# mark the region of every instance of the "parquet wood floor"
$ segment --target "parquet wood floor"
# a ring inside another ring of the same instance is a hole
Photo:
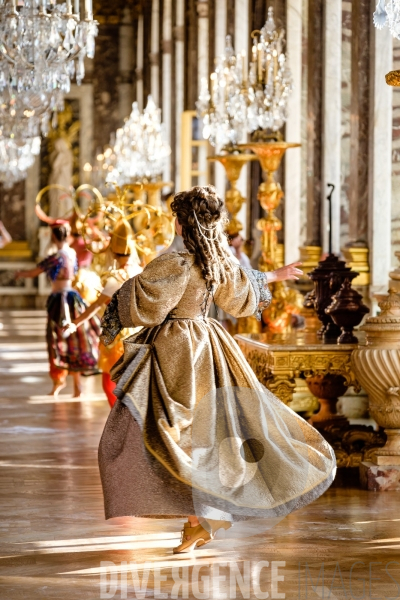
[[[98,600],[102,598],[240,598],[287,598],[291,600],[310,598],[400,598],[400,494],[394,492],[376,493],[362,491],[354,487],[346,489],[332,488],[318,501],[280,521],[267,531],[260,525],[253,531],[233,527],[229,538],[217,540],[189,555],[172,555],[172,548],[178,543],[181,520],[121,519],[104,521],[101,488],[97,465],[97,446],[109,409],[101,391],[100,377],[85,379],[86,398],[73,402],[69,386],[56,402],[45,395],[50,386],[44,337],[45,313],[40,311],[0,312],[0,320],[4,325],[0,335],[0,600],[27,599]],[[241,588],[235,576],[238,572],[245,577]],[[178,589],[178,576],[190,584]],[[147,592],[142,582],[148,573]],[[166,578],[157,585],[157,575]]]

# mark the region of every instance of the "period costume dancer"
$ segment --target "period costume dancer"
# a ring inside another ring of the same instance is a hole
[[[112,235],[109,249],[114,265],[103,275],[102,279],[104,286],[97,299],[77,318],[64,328],[66,332],[76,331],[102,308],[108,304],[114,293],[118,291],[124,282],[142,271],[132,241],[133,231],[127,220],[121,218],[115,227]],[[134,333],[136,329],[132,328],[121,331],[108,347],[100,342],[98,367],[102,372],[102,383],[104,391],[111,407],[115,404],[116,398],[113,392],[115,385],[110,376],[110,370],[117,361],[123,354],[123,340]]]
[[[88,304],[92,304],[97,298],[99,289],[101,289],[101,281],[99,275],[92,266],[94,255],[86,246],[82,233],[82,222],[75,210],[69,221],[71,228],[71,235],[72,239],[69,244],[70,248],[76,250],[78,269],[75,275],[72,283],[72,287],[77,290],[83,299]]]
[[[329,487],[334,477],[336,465],[333,450],[317,431],[260,384],[235,342],[218,322],[206,316],[211,302],[236,317],[258,314],[271,301],[266,282],[297,278],[301,272],[293,264],[269,274],[243,268],[232,260],[223,232],[225,221],[222,202],[212,186],[194,188],[176,195],[172,204],[178,234],[182,235],[187,251],[162,255],[152,261],[141,274],[126,282],[111,300],[102,321],[104,342],[110,342],[122,327],[143,326],[140,332],[124,341],[124,355],[111,371],[117,385],[115,392],[118,399],[108,418],[99,447],[99,464],[105,502],[106,518],[127,515],[146,517],[190,515],[183,528],[181,543],[173,552],[186,552],[212,540],[217,530],[243,520],[281,517],[315,499]]]
[[[240,233],[238,232],[233,235],[229,235],[229,247],[232,254],[238,261],[241,266],[247,268],[251,268],[251,264],[249,258],[242,248],[244,241]]]
[[[57,395],[65,387],[67,375],[71,374],[74,380],[74,397],[79,397],[81,393],[81,373],[94,371],[97,367],[98,351],[98,339],[100,332],[100,324],[98,319],[94,318],[87,322],[79,331],[69,334],[63,333],[63,327],[85,311],[86,305],[77,291],[72,289],[71,285],[77,265],[75,251],[69,247],[67,241],[70,231],[69,224],[56,222],[52,227],[52,242],[57,248],[57,252],[49,256],[38,264],[36,268],[30,270],[17,272],[16,278],[25,277],[36,277],[45,271],[52,284],[52,292],[49,297],[47,303],[48,320],[47,325],[47,342],[50,366],[50,376],[53,382],[53,388],[51,395]]]

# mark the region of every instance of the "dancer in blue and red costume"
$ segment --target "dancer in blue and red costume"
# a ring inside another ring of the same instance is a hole
[[[57,247],[57,251],[39,263],[35,268],[17,273],[15,278],[30,277],[36,277],[45,271],[52,284],[52,292],[49,297],[47,303],[48,320],[47,325],[47,340],[50,368],[50,376],[53,382],[53,388],[50,394],[56,396],[66,385],[67,374],[71,374],[74,381],[74,397],[80,397],[82,393],[81,382],[81,374],[96,370],[98,357],[98,342],[100,331],[99,320],[94,316],[75,332],[63,332],[63,328],[73,320],[77,318],[88,308],[78,292],[72,288],[72,280],[77,268],[76,252],[67,243],[70,231],[70,225],[66,222],[59,220],[52,222],[52,243]]]

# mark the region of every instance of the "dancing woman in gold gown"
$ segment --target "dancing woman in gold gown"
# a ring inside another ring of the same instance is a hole
[[[112,370],[117,400],[107,421],[99,447],[99,463],[104,495],[106,518],[126,515],[158,517],[190,515],[183,528],[181,543],[173,552],[186,552],[212,540],[218,527],[228,528],[236,521],[280,517],[314,500],[329,487],[334,477],[336,464],[333,450],[318,432],[259,383],[235,342],[218,322],[206,317],[211,302],[236,318],[257,314],[270,300],[268,281],[296,279],[300,272],[294,264],[269,274],[247,269],[235,263],[227,246],[224,233],[225,215],[222,202],[212,186],[194,188],[176,195],[171,206],[176,218],[176,230],[182,235],[187,251],[162,255],[151,262],[141,274],[127,281],[113,297],[103,319],[103,341],[109,344],[122,327],[142,326],[143,330],[124,341],[124,354]]]

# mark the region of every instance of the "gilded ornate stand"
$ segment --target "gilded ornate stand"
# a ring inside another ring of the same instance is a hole
[[[337,414],[336,405],[339,396],[343,395],[348,386],[353,386],[356,390],[360,390],[351,362],[352,353],[357,346],[352,344],[332,345],[324,345],[314,332],[297,332],[286,334],[238,334],[235,338],[259,381],[286,404],[292,401],[296,385],[295,378],[304,378],[309,389],[319,399],[320,411],[312,416],[310,421],[334,447],[339,467],[356,467],[386,442],[382,433],[374,431],[372,427],[364,425],[350,425],[345,416]]]

